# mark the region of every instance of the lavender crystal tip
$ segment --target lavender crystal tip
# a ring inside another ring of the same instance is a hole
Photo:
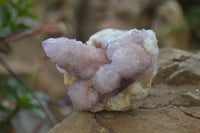
[[[75,108],[94,112],[105,110],[110,111],[124,111],[137,108],[141,105],[142,101],[148,94],[149,90],[151,87],[152,78],[156,75],[157,70],[156,65],[156,61],[159,51],[155,34],[152,30],[139,30],[135,29],[129,30],[105,29],[91,36],[85,44],[79,41],[62,37],[53,39],[53,37],[42,42],[43,49],[48,57],[55,63],[58,70],[64,74],[64,82],[68,90],[68,94]]]

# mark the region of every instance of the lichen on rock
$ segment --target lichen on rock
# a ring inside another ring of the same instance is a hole
[[[65,74],[65,84],[68,88],[68,94],[73,104],[77,109],[95,112],[103,110],[114,111],[124,111],[137,108],[141,103],[142,99],[147,96],[148,93],[151,86],[152,79],[155,75],[157,71],[156,65],[156,61],[159,51],[156,37],[153,31],[149,30],[141,30],[133,29],[128,31],[112,29],[105,29],[93,35],[85,44],[81,42],[63,37],[55,39],[51,38],[41,42],[45,52],[52,62],[56,63],[58,70]]]

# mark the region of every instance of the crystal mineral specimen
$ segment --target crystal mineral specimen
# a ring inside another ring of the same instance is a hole
[[[112,29],[105,29],[93,35],[85,44],[79,41],[62,37],[54,39],[52,38],[46,40],[41,43],[47,56],[55,63],[58,70],[64,74],[65,84],[68,89],[68,94],[73,104],[77,109],[95,112],[103,110],[114,111],[124,111],[136,108],[141,105],[142,99],[147,96],[148,93],[151,86],[152,79],[155,75],[157,71],[156,65],[156,61],[159,51],[157,44],[157,40],[154,32],[150,30],[141,30],[133,29],[128,31]]]

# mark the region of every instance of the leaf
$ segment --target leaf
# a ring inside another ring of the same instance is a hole
[[[2,93],[4,97],[11,101],[13,101],[16,103],[17,107],[17,111],[22,110],[22,109],[27,111],[34,115],[39,117],[41,118],[45,118],[45,115],[43,111],[39,108],[40,106],[38,102],[34,99],[29,91],[18,81],[12,78],[9,78],[8,80],[4,77],[0,76],[0,93]],[[8,117],[14,117],[16,114],[13,115],[12,113],[10,114],[7,112],[11,112],[0,103],[0,111],[3,112],[7,113]],[[42,96],[44,96],[44,94],[37,93],[40,94]],[[4,120],[3,117],[2,120]]]
[[[30,28],[23,20],[26,19],[32,20],[36,19],[35,15],[33,15],[32,11],[31,13],[31,9],[35,6],[30,2],[32,1],[22,0],[0,0],[0,38],[2,37],[6,37],[7,35],[12,33],[15,32],[23,30]]]
[[[34,20],[38,18],[37,17],[31,13],[27,13],[27,16],[32,19]]]
[[[44,112],[41,108],[30,108],[25,111],[27,111],[34,115],[39,117],[43,119],[47,118],[46,117],[45,113]]]
[[[0,110],[4,112],[7,112],[10,111],[6,108],[0,103]]]
[[[17,100],[15,90],[14,92],[13,88],[9,87],[8,85],[0,84],[0,89],[2,93],[4,96],[5,97],[9,100],[13,102],[16,102]]]

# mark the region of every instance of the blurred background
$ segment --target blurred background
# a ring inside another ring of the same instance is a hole
[[[200,0],[0,0],[0,133],[45,133],[56,123],[62,120],[72,113],[76,111],[69,103],[66,94],[67,90],[64,86],[63,81],[63,75],[56,71],[55,64],[51,63],[45,55],[40,42],[47,38],[65,36],[86,42],[91,35],[100,30],[107,28],[113,28],[125,30],[134,28],[143,29],[151,29],[155,31],[158,39],[159,48],[170,47],[187,50],[200,50]],[[43,107],[41,108],[41,103]]]

